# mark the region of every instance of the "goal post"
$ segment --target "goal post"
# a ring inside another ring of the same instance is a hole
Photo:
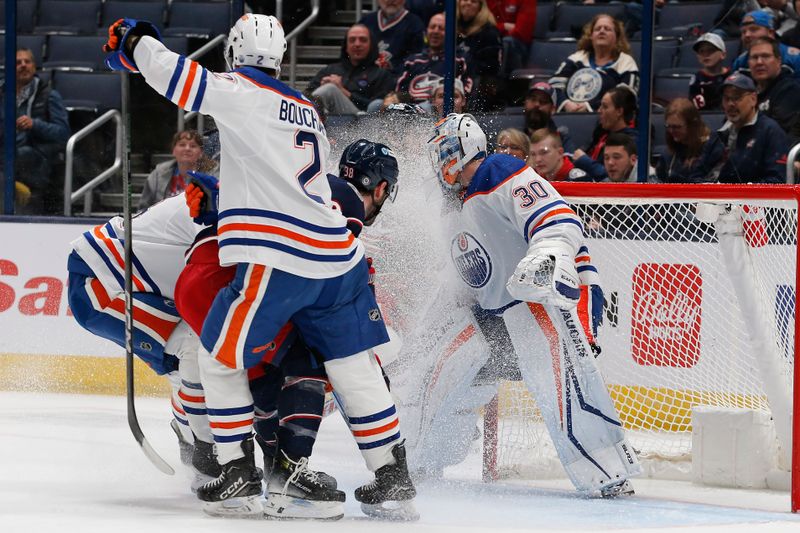
[[[800,187],[785,185],[658,184],[552,183],[584,222],[590,254],[602,280],[606,301],[598,362],[634,448],[654,464],[681,463],[685,469],[691,456],[691,409],[700,406],[749,409],[768,413],[774,422],[778,453],[774,464],[791,475],[791,512],[800,511],[800,424],[791,415],[800,408],[800,373],[793,361],[800,335],[794,311],[799,307],[797,284],[800,249],[797,245]],[[554,459],[535,405],[521,383],[501,383],[500,394],[484,410],[484,479],[547,476]],[[660,466],[653,466],[647,474],[657,478]]]

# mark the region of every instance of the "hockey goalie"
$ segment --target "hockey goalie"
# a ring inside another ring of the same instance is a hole
[[[450,256],[465,293],[444,289],[424,315],[426,333],[407,341],[401,354],[389,370],[396,393],[404,401],[404,433],[409,438],[410,461],[430,472],[440,472],[443,467],[462,461],[477,435],[478,410],[496,394],[496,381],[482,379],[489,360],[516,359],[522,378],[537,403],[560,460],[576,489],[591,496],[612,497],[634,493],[629,479],[642,472],[634,451],[627,441],[617,413],[595,361],[595,328],[600,319],[603,299],[596,270],[591,264],[581,221],[550,184],[519,159],[501,154],[487,156],[486,136],[471,115],[453,113],[438,123],[428,145],[433,167],[454,209],[449,227]],[[417,361],[430,361],[425,368],[403,371],[415,354]],[[577,306],[583,292],[581,313]]]

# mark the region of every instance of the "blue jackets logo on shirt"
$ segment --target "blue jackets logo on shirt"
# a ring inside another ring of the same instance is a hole
[[[492,267],[490,258],[485,248],[470,234],[466,232],[461,232],[453,240],[451,244],[451,257],[462,278],[470,287],[477,288],[483,287],[490,279],[492,272]]]
[[[602,88],[602,78],[599,72],[592,68],[586,67],[580,69],[570,77],[566,90],[568,98],[576,102],[587,102],[592,100],[598,96]]]

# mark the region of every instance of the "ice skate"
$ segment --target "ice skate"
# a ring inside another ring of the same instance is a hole
[[[191,460],[191,465],[195,475],[191,485],[192,491],[196,493],[198,489],[202,486],[218,477],[222,471],[220,466],[217,461],[214,444],[195,439],[195,443]]]
[[[628,479],[605,486],[600,491],[601,497],[605,499],[614,499],[614,498],[631,496],[635,494],[634,488],[631,482]]]
[[[303,457],[296,461],[288,457],[283,451],[279,451],[272,467],[267,486],[268,493],[265,508],[265,514],[270,517],[284,519],[338,520],[344,516],[343,503],[346,499],[345,493],[336,489],[336,480],[325,473],[325,478],[319,473],[308,468],[308,459]],[[329,486],[332,478],[333,486]]]
[[[262,472],[255,467],[252,438],[242,442],[241,447],[245,456],[221,466],[221,475],[197,489],[197,497],[204,502],[203,509],[207,514],[214,516],[239,517],[258,517],[263,516],[263,507],[261,501],[262,488],[261,484]]]
[[[262,437],[257,434],[255,438],[262,450],[264,463],[264,471],[263,469],[265,483],[268,483],[273,465],[276,446],[267,444]],[[334,490],[338,487],[336,478],[322,471],[315,471],[323,485],[329,489]]]
[[[388,520],[407,521],[412,521],[420,519],[412,501],[417,494],[408,472],[404,442],[394,446],[391,452],[397,463],[380,467],[375,473],[375,480],[355,490],[355,499],[361,503],[362,512],[369,516]]]
[[[181,463],[188,466],[192,465],[193,444],[185,439],[178,424],[180,423],[174,417],[170,422],[170,427],[175,433],[178,439],[180,458]]]

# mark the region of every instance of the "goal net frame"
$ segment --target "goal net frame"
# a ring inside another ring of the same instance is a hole
[[[749,200],[754,203],[771,201],[788,203],[795,211],[792,223],[796,230],[800,228],[800,186],[788,185],[736,185],[714,184],[642,184],[582,183],[555,182],[551,183],[569,204],[578,200],[583,203],[612,204],[624,203],[626,199],[635,204],[675,202],[676,203],[703,202],[724,203],[728,200],[745,206]],[[793,374],[790,378],[794,393],[786,400],[788,413],[775,418],[776,427],[782,423],[791,427],[777,427],[780,441],[790,439],[792,444],[788,452],[790,477],[791,512],[800,512],[800,421],[791,414],[800,412],[800,371],[795,359]],[[498,427],[502,409],[496,396],[484,409],[483,479],[488,482],[498,479],[499,450],[503,445]],[[800,238],[800,233],[795,233],[794,268],[794,293],[793,297],[794,313],[800,308],[800,293],[797,282],[800,277],[800,246],[796,243]],[[800,321],[794,319],[794,339],[792,348],[797,355],[800,344]],[[604,274],[602,268],[600,274],[602,279]],[[770,405],[774,399],[770,397]]]

